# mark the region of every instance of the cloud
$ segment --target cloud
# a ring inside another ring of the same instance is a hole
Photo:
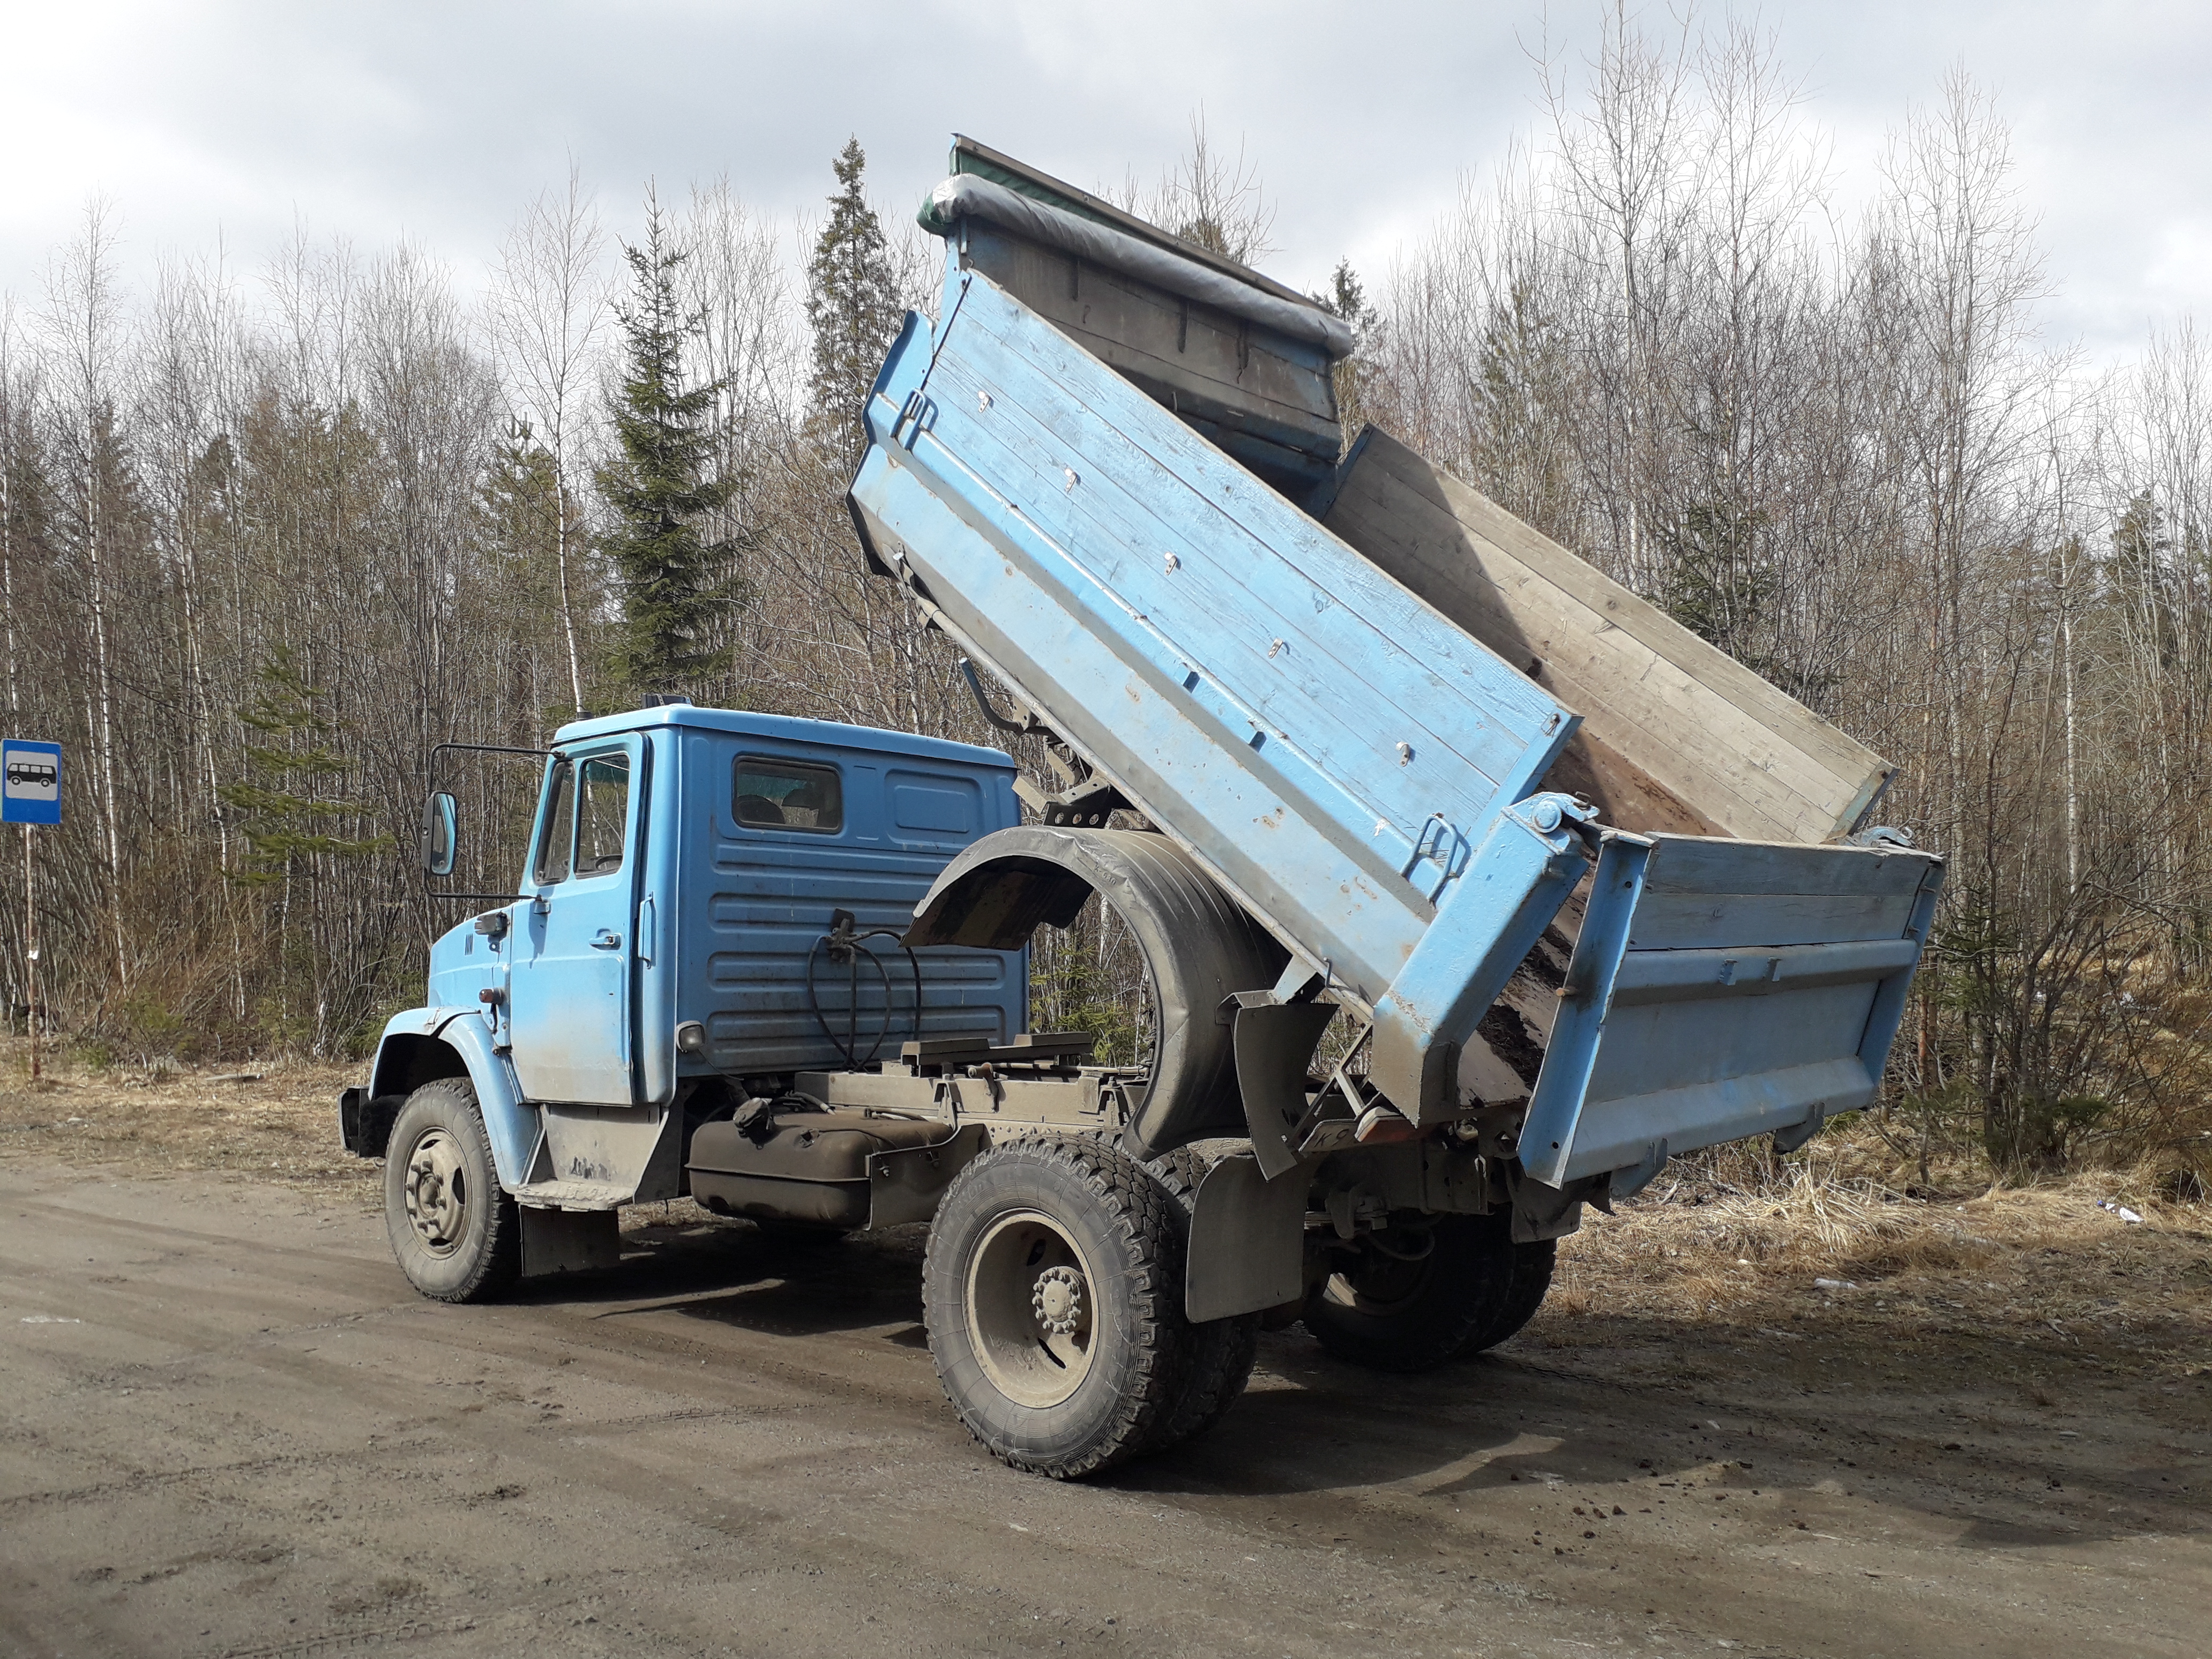
[[[1530,55],[1546,34],[1570,67],[1594,35],[1596,6],[1505,8],[1401,0],[1361,5],[1125,0],[1113,6],[851,0],[835,7],[678,1],[333,8],[263,3],[38,5],[15,0],[0,86],[0,152],[10,156],[10,188],[0,200],[0,288],[34,295],[49,248],[71,234],[88,195],[104,191],[123,210],[126,266],[143,271],[160,252],[227,242],[250,260],[288,238],[297,218],[373,248],[406,234],[467,275],[479,268],[521,203],[580,161],[619,223],[650,177],[669,188],[725,172],[757,210],[787,221],[817,210],[830,187],[827,161],[849,133],[862,140],[880,199],[902,209],[937,179],[948,133],[961,129],[1085,185],[1156,176],[1182,146],[1191,111],[1202,105],[1217,142],[1243,142],[1279,205],[1272,265],[1288,280],[1316,286],[1342,253],[1372,272],[1450,204],[1462,173],[1486,174],[1537,115]],[[2212,14],[2195,6],[1797,2],[1760,9],[1808,90],[1808,113],[1834,131],[1847,200],[1870,191],[1881,137],[1959,61],[1993,88],[2015,131],[2020,185],[2051,254],[2053,329],[2109,353],[2140,338],[2143,318],[2212,301],[2198,157],[2212,152],[2212,118],[2198,84],[2212,52]]]

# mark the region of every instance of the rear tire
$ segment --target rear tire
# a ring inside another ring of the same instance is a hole
[[[1465,1350],[1471,1341],[1500,1322],[1512,1290],[1515,1261],[1505,1218],[1450,1214],[1424,1218],[1425,1227],[1399,1225],[1363,1240],[1356,1261],[1331,1276],[1310,1296],[1303,1317],[1307,1328],[1333,1357],[1372,1369],[1402,1373],[1430,1370]],[[1408,1259],[1419,1246],[1424,1230],[1429,1249],[1418,1260]]]
[[[1185,1387],[1158,1427],[1148,1450],[1163,1452],[1208,1431],[1224,1416],[1246,1389],[1256,1359],[1260,1314],[1255,1313],[1187,1325],[1189,1353]],[[1198,1188],[1214,1161],[1186,1146],[1146,1164],[1167,1188],[1180,1210],[1187,1249],[1188,1224]]]
[[[421,1294],[456,1304],[492,1299],[511,1287],[520,1276],[520,1222],[515,1204],[500,1183],[473,1086],[466,1078],[445,1078],[426,1084],[409,1096],[392,1126],[386,1158],[386,1209],[388,1237],[403,1272]]]
[[[1097,1474],[1145,1449],[1181,1395],[1188,1359],[1182,1308],[1184,1226],[1158,1178],[1117,1150],[1095,1140],[1017,1140],[983,1152],[955,1177],[939,1207],[930,1235],[922,1282],[928,1343],[948,1399],[976,1439],[1008,1466],[1061,1480]]]
[[[1555,1264],[1557,1240],[1547,1239],[1515,1244],[1512,1273],[1504,1301],[1493,1322],[1471,1337],[1461,1352],[1467,1354],[1482,1352],[1504,1342],[1524,1328],[1538,1311],[1548,1291]]]

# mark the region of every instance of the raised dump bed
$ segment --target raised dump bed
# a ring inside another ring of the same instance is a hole
[[[990,275],[1039,270],[1004,252],[1009,239],[1079,250],[1075,290],[1116,260],[1163,288],[1158,247],[1036,196],[956,177],[925,213],[950,244],[940,323],[909,319],[867,405],[872,447],[851,492],[874,556],[968,651],[1018,694],[1126,803],[1176,842],[1291,955],[1273,999],[1288,1004],[1316,986],[1371,1027],[1368,1079],[1415,1127],[1517,1097],[1560,1127],[1547,1178],[1571,1181],[1608,1157],[1625,1185],[1664,1155],[1763,1129],[1797,1130],[1872,1097],[1941,866],[1897,848],[1790,847],[1633,834],[1612,818],[1811,842],[1851,827],[1887,773],[1879,760],[1583,564],[1375,436],[1321,488],[1328,523],[1227,452],[1158,392]],[[1566,1018],[1477,1029],[1589,869],[1601,853],[1590,912],[1554,999]],[[1297,357],[1282,295],[1217,281],[1205,303],[1280,364]],[[976,876],[958,864],[940,879],[915,938],[939,943],[1017,943],[1004,926],[968,925]],[[1645,1014],[1607,1033],[1607,1009],[1623,973]],[[1257,1140],[1273,1120],[1249,1077],[1243,1105]],[[1310,1115],[1304,1090],[1277,1103],[1293,1119]],[[1221,1107],[1179,1131],[1222,1132]],[[1319,385],[1332,346],[1309,352]]]

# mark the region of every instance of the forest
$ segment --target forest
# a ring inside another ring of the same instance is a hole
[[[842,498],[860,443],[854,410],[905,311],[932,308],[941,252],[901,208],[872,203],[858,143],[826,161],[820,216],[796,232],[748,205],[741,179],[714,176],[617,210],[574,172],[519,208],[489,270],[465,279],[416,248],[300,240],[248,270],[216,251],[165,257],[144,285],[123,279],[118,209],[94,200],[34,291],[0,300],[0,560],[9,732],[66,746],[67,822],[1,842],[0,985],[18,1030],[28,1012],[25,923],[35,920],[41,1024],[100,1062],[137,1065],[282,1052],[353,1057],[421,990],[425,945],[461,913],[426,896],[413,854],[429,748],[442,740],[535,747],[563,720],[665,691],[713,703],[992,742],[947,645],[864,567]],[[1992,97],[1961,69],[1899,113],[1877,178],[1842,180],[1775,40],[1748,23],[1649,29],[1614,14],[1589,61],[1535,70],[1538,117],[1507,155],[1471,166],[1423,235],[1370,270],[1340,264],[1317,297],[1355,326],[1360,349],[1337,373],[1348,436],[1370,420],[1401,436],[1901,766],[1880,815],[1951,860],[1943,912],[1875,1116],[1903,1158],[1969,1147],[2002,1175],[2154,1158],[2197,1197],[2212,1172],[2206,973],[2212,961],[2212,362],[2186,317],[2158,324],[2120,366],[2088,366],[2040,324],[2054,288]],[[1194,123],[1189,149],[1156,179],[1101,189],[1166,229],[1265,268],[1275,208],[1261,166]],[[1036,1029],[1088,1028],[1126,1056],[1148,1019],[1140,963],[1097,908],[1041,943],[1034,969]]]

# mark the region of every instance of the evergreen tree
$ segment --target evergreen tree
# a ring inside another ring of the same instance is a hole
[[[229,876],[243,885],[270,885],[301,873],[301,860],[319,857],[356,859],[385,851],[394,844],[387,834],[343,835],[336,826],[362,827],[371,819],[370,809],[361,800],[325,793],[356,769],[343,751],[348,734],[327,711],[326,695],[309,680],[289,647],[277,646],[258,672],[258,695],[235,712],[239,722],[258,739],[244,745],[245,776],[216,790],[242,832],[247,854]]]
[[[878,217],[866,203],[863,188],[865,154],[854,137],[832,164],[840,189],[830,199],[830,218],[818,236],[809,264],[806,313],[813,342],[810,398],[815,419],[840,447],[848,463],[856,463],[860,441],[858,422],[866,396],[904,318],[896,272]]]
[[[1382,330],[1382,318],[1368,296],[1348,258],[1343,258],[1333,272],[1328,290],[1310,295],[1317,306],[1344,321],[1354,333],[1354,354],[1334,365],[1333,378],[1344,443],[1349,448],[1370,418],[1375,356]]]
[[[705,423],[715,404],[716,385],[684,388],[683,349],[696,322],[681,311],[675,279],[684,253],[671,245],[657,201],[648,196],[646,244],[623,247],[633,276],[630,301],[616,308],[626,340],[627,367],[611,410],[619,443],[619,455],[598,471],[598,485],[618,521],[602,545],[619,582],[623,621],[615,672],[633,694],[669,692],[696,684],[725,666],[730,650],[712,641],[716,615],[738,601],[725,568],[730,544],[704,541],[699,522],[728,501],[735,481],[705,476],[714,446]]]

